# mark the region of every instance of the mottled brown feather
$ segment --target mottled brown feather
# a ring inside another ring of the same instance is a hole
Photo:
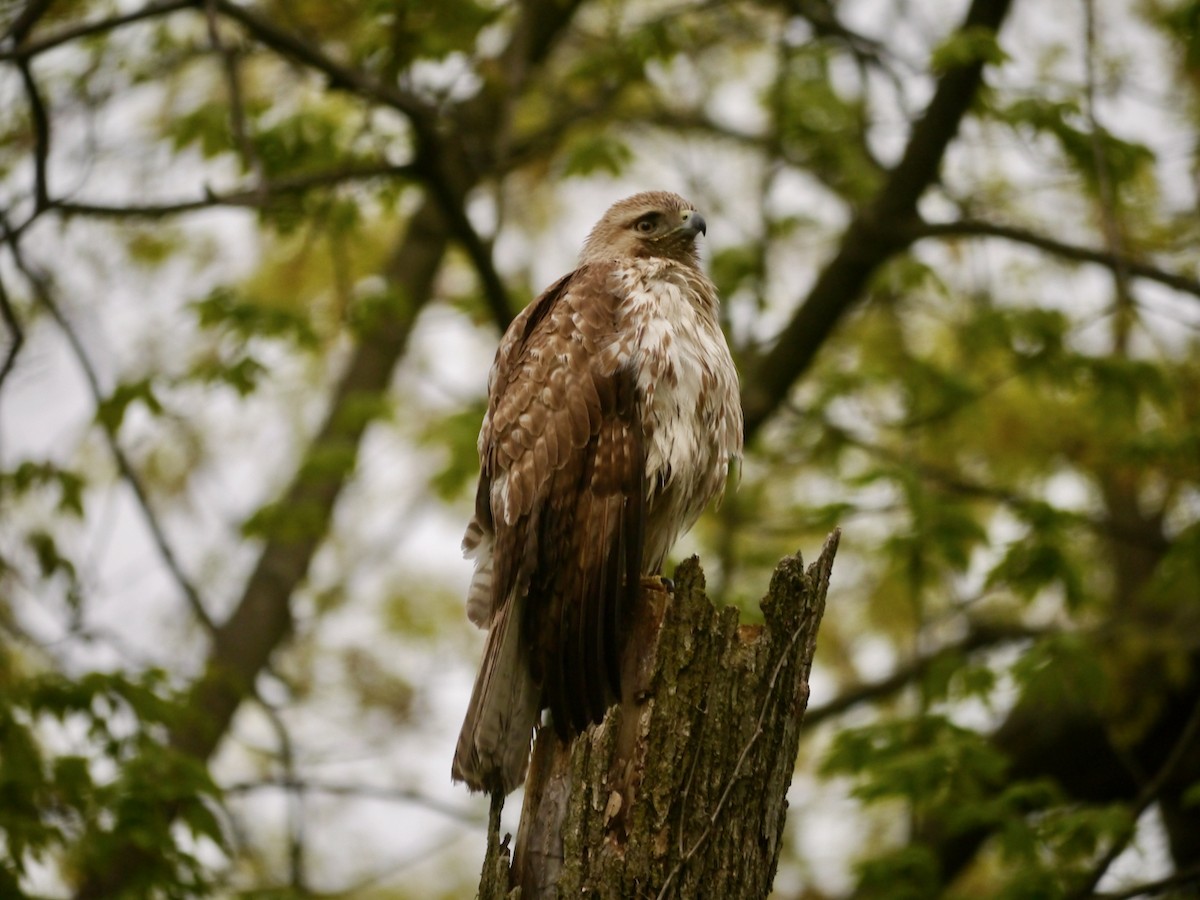
[[[510,790],[522,781],[537,708],[549,706],[557,731],[564,739],[601,719],[620,691],[620,659],[629,613],[638,596],[641,574],[657,573],[670,546],[722,488],[729,461],[741,452],[741,423],[736,374],[717,321],[716,291],[698,266],[694,240],[704,221],[677,195],[651,191],[614,204],[592,231],[576,270],[558,281],[515,319],[502,340],[489,379],[489,405],[479,437],[481,473],[475,513],[463,547],[477,562],[468,600],[471,621],[491,626],[484,659],[458,743],[452,774],[472,788]]]

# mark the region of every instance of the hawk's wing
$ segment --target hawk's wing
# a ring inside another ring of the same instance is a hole
[[[531,673],[562,735],[600,719],[619,691],[619,661],[626,616],[639,590],[645,516],[644,449],[636,370],[629,351],[634,337],[617,332],[619,297],[611,291],[608,266],[583,266],[555,284],[512,324],[501,346],[490,380],[489,408],[480,437],[481,473],[475,521],[468,530],[468,544],[475,532],[492,546],[487,609],[473,596],[475,617],[495,625],[515,615],[526,649]]]

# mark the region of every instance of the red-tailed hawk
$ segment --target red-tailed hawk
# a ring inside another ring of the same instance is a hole
[[[455,753],[451,775],[472,789],[509,792],[524,780],[533,729],[542,708],[549,707],[557,732],[565,739],[599,720],[619,694],[620,655],[629,609],[638,599],[641,576],[658,574],[671,547],[724,488],[730,462],[741,454],[743,426],[736,370],[718,322],[718,292],[699,266],[694,239],[707,229],[703,218],[688,202],[673,193],[647,191],[612,205],[587,237],[578,268],[558,281],[512,321],[500,344],[489,378],[489,400],[478,441],[481,469],[474,515],[462,544],[476,566],[466,605],[472,622],[489,630],[482,662]]]

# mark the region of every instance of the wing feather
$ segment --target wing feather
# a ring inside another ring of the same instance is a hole
[[[490,640],[483,667],[513,664],[510,645],[524,648],[518,661],[539,696],[538,705],[550,707],[557,731],[565,738],[599,720],[620,693],[620,661],[628,615],[639,588],[645,521],[645,453],[637,373],[612,349],[621,339],[616,327],[620,298],[610,290],[607,267],[583,266],[557,283],[521,314],[504,337],[489,379],[489,406],[480,435],[481,474],[476,513],[463,546],[476,553],[476,576],[469,594],[471,620],[512,631],[519,615],[520,639]],[[464,734],[454,772],[470,784],[494,784],[497,774],[480,769],[518,756],[517,744],[527,749],[529,721],[512,722],[498,711],[490,714],[491,684],[520,686],[521,679],[481,670],[468,718],[473,724],[472,736]]]

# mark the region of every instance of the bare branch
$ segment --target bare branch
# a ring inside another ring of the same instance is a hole
[[[211,634],[215,627],[195,586],[185,573],[155,513],[139,476],[119,443],[116,427],[102,420],[102,431],[122,478],[128,485],[162,559],[198,620]],[[35,269],[24,257],[20,250],[18,241],[6,223],[0,222],[4,227],[6,238],[18,269],[28,282],[38,303],[46,309],[66,338],[84,375],[95,404],[99,407],[105,399],[96,371],[79,336],[54,299],[48,275]]]
[[[512,318],[507,292],[493,264],[490,246],[479,236],[465,214],[463,193],[457,186],[473,180],[473,176],[453,177],[447,172],[450,157],[462,157],[461,147],[446,145],[437,127],[435,110],[415,95],[381,83],[362,72],[339,63],[301,37],[279,28],[250,10],[228,0],[209,0],[221,13],[238,22],[257,40],[279,53],[325,75],[331,88],[345,90],[390,107],[406,115],[414,130],[418,149],[414,165],[425,178],[431,194],[438,203],[455,239],[462,245],[478,274],[488,308],[502,330]],[[464,159],[453,160],[460,168],[466,168]]]
[[[221,59],[230,109],[230,123],[235,145],[247,170],[253,173],[258,184],[262,185],[265,181],[263,165],[248,135],[238,62],[235,54],[221,39],[214,0],[206,0],[205,5],[206,22],[211,46]]]
[[[1096,862],[1071,896],[1083,900],[1093,894],[1096,886],[1117,858],[1124,850],[1136,832],[1137,821],[1149,806],[1157,800],[1200,735],[1200,701],[1196,702],[1186,723],[1169,754],[1150,781],[1143,785],[1129,809],[1129,821],[1124,833],[1113,840],[1112,844]]]
[[[1156,896],[1178,888],[1200,885],[1200,863],[1178,871],[1167,877],[1153,881],[1143,883],[1115,892],[1094,895],[1097,900],[1131,900],[1131,898]]]
[[[1200,280],[1177,272],[1173,272],[1124,254],[1116,255],[1110,250],[1102,250],[1069,243],[1029,229],[972,219],[964,219],[953,222],[939,223],[919,222],[911,226],[907,233],[917,240],[925,238],[994,237],[1033,247],[1070,261],[1093,263],[1112,269],[1122,268],[1131,276],[1154,282],[1200,298]]]
[[[1043,636],[1047,631],[1018,625],[975,623],[963,639],[916,658],[883,678],[847,689],[824,705],[809,709],[805,716],[805,725],[810,728],[826,719],[834,717],[863,704],[878,701],[890,696],[923,677],[933,664],[944,659],[990,649],[1006,644]]]
[[[115,205],[70,201],[52,201],[52,209],[65,216],[80,216],[102,218],[133,218],[156,219],[217,207],[241,207],[253,209],[269,209],[272,199],[284,195],[298,194],[312,189],[337,186],[345,183],[382,178],[412,179],[415,175],[414,165],[380,162],[372,164],[356,164],[346,168],[279,178],[266,183],[261,187],[247,187],[223,193],[206,191],[203,198],[148,204]]]
[[[300,897],[309,894],[305,882],[305,827],[303,791],[290,788],[287,792],[287,820],[289,852],[289,885]],[[283,772],[282,783],[293,784],[297,781],[294,745],[291,733],[277,707],[266,700],[257,689],[254,694],[277,736],[279,747],[279,757]]]
[[[55,0],[33,0],[27,3],[0,41],[5,42],[10,41],[18,45],[49,9]]]
[[[2,277],[0,277],[0,313],[9,331],[11,341],[3,361],[0,365],[0,388],[14,367],[17,357],[24,343],[24,332],[12,304]]]
[[[140,9],[119,15],[62,28],[36,40],[18,44],[14,49],[0,51],[0,62],[31,58],[74,40],[114,30],[125,25],[195,6],[198,0],[160,0],[148,4]],[[49,4],[44,0],[39,4],[30,4],[34,6]]]
[[[377,81],[365,73],[335,61],[303,38],[280,28],[254,11],[229,0],[212,0],[212,4],[220,13],[237,22],[255,39],[283,56],[325,75],[330,88],[346,90],[404,113],[414,124],[418,122],[432,124],[434,111],[414,95]]]
[[[25,90],[34,129],[34,158],[35,180],[34,184],[35,206],[34,217],[49,206],[49,193],[47,179],[47,162],[50,150],[50,126],[45,105],[38,87],[33,77],[29,60],[23,59],[17,63]]]
[[[265,790],[281,790],[299,793],[316,793],[328,795],[414,804],[465,824],[482,827],[486,821],[472,810],[458,807],[427,796],[416,789],[344,783],[333,783],[307,780],[297,777],[287,777],[238,782],[224,787],[223,794],[230,795],[252,793]]]
[[[1126,355],[1133,308],[1133,302],[1127,269],[1123,262],[1123,238],[1116,208],[1118,199],[1105,156],[1102,141],[1103,129],[1099,122],[1096,109],[1096,89],[1095,58],[1098,51],[1095,4],[1092,0],[1083,0],[1085,43],[1084,53],[1085,75],[1084,89],[1085,113],[1088,123],[1092,164],[1098,190],[1100,218],[1105,244],[1114,263],[1111,267],[1115,288],[1117,313],[1114,319],[1114,344],[1118,355]]]

